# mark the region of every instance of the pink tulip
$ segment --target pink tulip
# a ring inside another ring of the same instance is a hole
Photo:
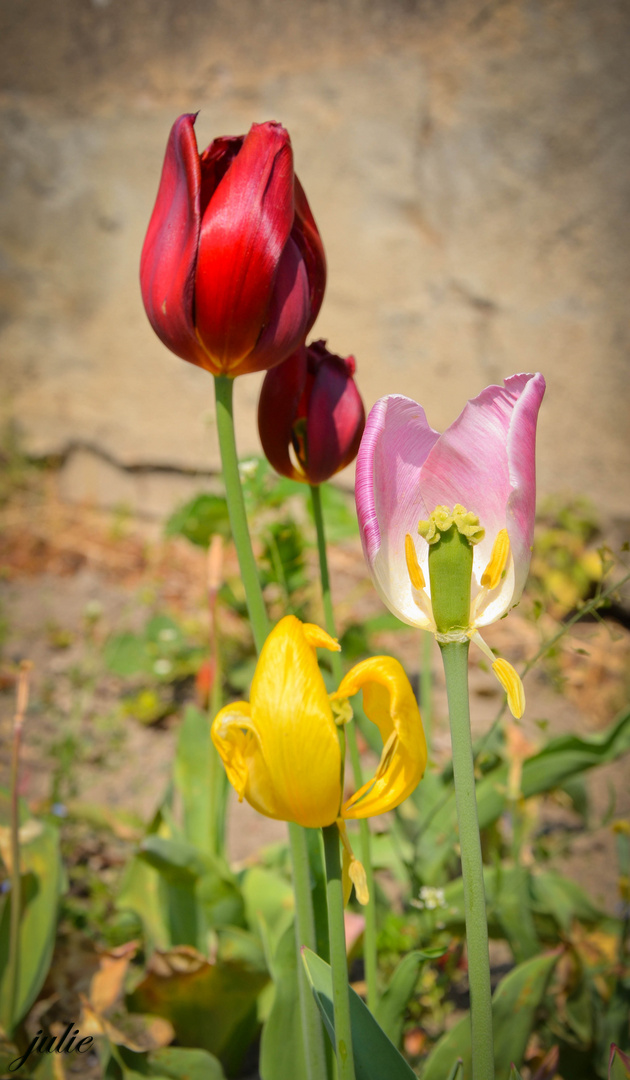
[[[459,418],[441,435],[430,427],[422,407],[407,397],[393,394],[378,401],[369,414],[357,461],[356,502],[364,553],[374,584],[386,606],[404,622],[437,633],[432,607],[429,568],[429,544],[418,533],[419,521],[426,521],[437,508],[457,508],[477,516],[484,538],[474,544],[469,626],[462,631],[490,654],[498,677],[505,686],[507,661],[497,661],[478,634],[479,628],[498,620],[518,602],[525,584],[531,556],[535,511],[535,437],[538,412],[545,388],[543,375],[519,374],[506,379],[504,386],[490,386],[466,405]]]

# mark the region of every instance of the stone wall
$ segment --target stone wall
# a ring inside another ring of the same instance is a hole
[[[211,377],[167,353],[145,320],[137,282],[138,256],[155,195],[168,131],[179,112],[200,110],[196,129],[201,147],[218,134],[245,132],[253,120],[280,119],[291,132],[296,164],[328,250],[328,293],[314,332],[338,352],[356,354],[359,382],[368,406],[386,392],[404,392],[422,401],[434,426],[441,428],[485,385],[519,370],[543,370],[549,386],[540,421],[539,472],[542,493],[584,492],[611,516],[628,515],[628,328],[630,152],[630,5],[624,0],[397,0],[60,0],[5,0],[0,7],[0,230],[0,344],[4,385],[3,414],[14,421],[30,454],[66,454],[65,489],[71,498],[91,494],[102,502],[125,501],[159,513],[198,482],[189,475],[217,468]],[[237,382],[238,436],[243,454],[258,449],[254,417],[259,379],[250,376]]]

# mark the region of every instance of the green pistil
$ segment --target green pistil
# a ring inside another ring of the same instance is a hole
[[[485,532],[476,515],[457,503],[453,510],[439,505],[427,521],[420,521],[417,531],[429,542],[429,572],[433,615],[438,633],[445,634],[456,632],[464,633],[469,629],[471,587],[473,556],[473,546],[483,538]]]
[[[448,507],[440,505],[432,512],[428,521],[420,521],[418,525],[418,533],[431,545],[437,544],[442,535],[454,525],[459,533],[468,540],[472,546],[478,543],[485,537],[485,529],[480,525],[478,516],[468,511],[460,504],[456,504],[452,511]]]

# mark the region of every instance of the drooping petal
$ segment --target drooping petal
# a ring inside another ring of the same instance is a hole
[[[421,498],[430,511],[440,504],[451,507],[458,503],[478,516],[485,533],[484,539],[475,547],[473,571],[478,585],[492,554],[493,545],[500,530],[507,527],[512,553],[505,576],[492,602],[487,605],[478,625],[494,621],[519,599],[529,565],[535,495],[534,439],[536,417],[544,389],[544,380],[541,375],[521,374],[506,379],[503,387],[489,386],[467,403],[457,420],[442,434],[423,464],[419,485]],[[507,513],[511,498],[515,498],[517,510]]]
[[[381,656],[368,659],[355,666],[342,681],[334,697],[351,697],[362,688],[364,709],[368,718],[378,726],[383,741],[384,751],[376,775],[349,799],[342,808],[343,818],[362,818],[386,812],[398,806],[415,788],[423,776],[427,759],[427,747],[419,710],[409,681],[400,663],[391,657]]]
[[[428,581],[428,548],[417,536],[418,522],[430,513],[420,497],[420,475],[426,459],[440,436],[429,426],[424,410],[415,401],[400,395],[390,395],[377,402],[369,414],[358,454],[355,491],[358,516],[364,554],[376,588],[385,604],[404,622],[427,629],[431,628],[428,618],[414,600],[405,555],[405,536],[410,533],[416,544],[419,563]]]
[[[272,816],[293,821],[308,827],[318,827],[332,823],[338,815],[341,796],[341,757],[336,727],[325,686],[319,670],[312,640],[318,645],[338,649],[338,644],[327,636],[315,638],[294,616],[285,616],[272,631],[262,649],[251,688],[251,714],[272,781],[277,810]]]
[[[223,762],[229,781],[235,789],[241,802],[244,798],[259,812],[269,817],[283,819],[284,806],[277,797],[272,773],[267,764],[261,738],[251,714],[250,704],[244,702],[235,702],[221,709],[213,721],[211,731],[212,740]]]
[[[330,353],[322,346],[323,356],[316,369],[308,407],[307,438],[308,479],[311,484],[319,484],[328,479],[352,460],[356,455],[365,424],[365,414],[362,400],[353,378],[356,365],[352,357],[344,359]],[[317,347],[318,343],[309,347],[310,353]]]
[[[186,113],[177,119],[170,132],[158,193],[142,250],[140,276],[143,302],[150,322],[159,338],[179,357],[203,367],[208,367],[207,359],[197,339],[194,326],[193,295],[200,222],[200,163],[193,126],[196,116]]]
[[[228,369],[231,375],[245,374],[274,367],[286,359],[304,341],[308,321],[309,307],[308,284],[305,265],[298,249],[290,237],[279,263],[270,302],[266,323],[254,348],[242,361]]]
[[[306,383],[307,370],[306,349],[302,346],[281,364],[269,370],[262,383],[258,408],[258,427],[263,450],[267,458],[275,470],[282,475],[294,479],[302,480],[303,476],[297,472],[289,453],[292,437],[293,425],[297,415],[298,405]]]
[[[295,219],[292,236],[299,249],[305,262],[309,284],[310,302],[310,313],[306,333],[310,330],[316,319],[322,303],[326,282],[326,260],[322,241],[305,194],[299,179],[295,175]]]
[[[294,184],[292,151],[288,133],[278,123],[254,124],[211,199],[201,224],[195,283],[195,321],[199,338],[208,353],[224,372],[232,369],[252,351],[265,324],[278,265],[293,226],[294,214]]]

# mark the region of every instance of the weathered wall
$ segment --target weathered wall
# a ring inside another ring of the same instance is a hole
[[[410,1],[224,0],[5,0],[0,9],[0,130],[2,138],[0,296],[0,346],[7,393],[4,410],[17,420],[27,449],[39,455],[84,446],[98,452],[69,457],[65,488],[75,497],[93,485],[103,499],[127,499],[158,510],[181,490],[168,473],[150,494],[110,465],[163,465],[192,470],[216,467],[211,378],[170,355],[153,335],[141,307],[136,270],[170,125],[179,112],[201,110],[196,129],[201,146],[218,134],[244,132],[253,120],[278,119],[292,132],[296,164],[327,246],[329,289],[315,330],[336,352],[355,353],[367,405],[386,392],[406,392],[422,401],[434,426],[444,427],[483,386],[515,371],[541,369],[549,382],[540,425],[539,470],[542,492],[585,491],[607,512],[625,515],[628,491],[628,328],[630,152],[630,7],[625,0],[462,0],[435,4]],[[239,439],[243,453],[257,449],[254,417],[258,379],[238,380]]]

